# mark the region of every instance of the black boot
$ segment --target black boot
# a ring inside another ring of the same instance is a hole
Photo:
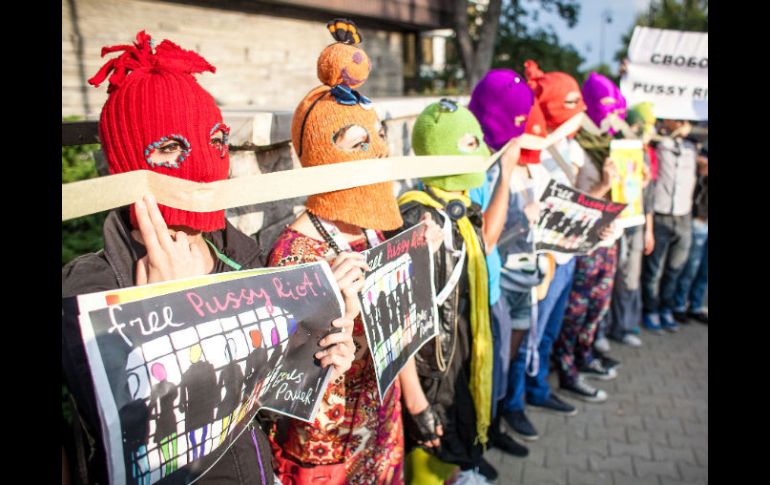
[[[500,420],[502,419],[499,410],[492,422],[488,432],[489,442],[490,446],[497,448],[508,454],[519,457],[526,457],[528,454],[528,448],[517,442],[509,435],[502,431]]]

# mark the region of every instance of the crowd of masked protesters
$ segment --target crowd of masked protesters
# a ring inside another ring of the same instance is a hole
[[[104,250],[75,259],[62,269],[62,297],[244,269],[328,260],[344,299],[345,315],[329,324],[340,329],[321,340],[316,359],[333,373],[313,423],[260,412],[217,462],[204,467],[179,464],[173,459],[189,434],[195,459],[205,453],[206,430],[178,434],[173,423],[161,433],[161,417],[154,434],[124,432],[123,443],[107,442],[81,335],[76,325],[62,325],[62,377],[77,411],[73,426],[64,430],[63,483],[109,483],[108,462],[124,449],[126,483],[222,483],[478,484],[493,482],[499,474],[484,456],[493,447],[523,460],[541,433],[528,417],[533,407],[571,417],[577,414],[576,399],[598,406],[614,397],[601,386],[624,370],[611,353],[616,346],[642,347],[693,322],[709,322],[704,300],[708,278],[708,150],[690,137],[690,121],[657,118],[650,102],[628,107],[620,90],[610,79],[593,72],[582,84],[564,72],[543,72],[535,60],[526,60],[519,71],[493,68],[473,88],[468,106],[447,99],[428,105],[415,121],[410,142],[416,156],[485,156],[505,150],[487,172],[428,177],[396,197],[392,181],[311,195],[297,217],[267,249],[228,223],[224,211],[194,212],[163,206],[150,194],[130,206],[111,211],[104,222]],[[101,146],[112,175],[142,169],[197,182],[223,181],[229,175],[228,129],[213,98],[195,78],[216,71],[204,58],[169,41],[157,43],[142,31],[132,43],[103,49],[108,62],[88,82],[109,87],[99,124]],[[383,397],[379,396],[373,361],[365,337],[357,298],[367,266],[360,252],[420,222],[426,223],[433,261],[439,334],[415,354]],[[316,67],[320,84],[298,102],[291,125],[292,145],[303,168],[389,156],[387,136],[364,86],[372,66],[355,23],[339,20],[328,23],[334,41],[321,52]],[[532,239],[542,210],[541,196],[552,179],[597,199],[609,199],[620,172],[610,153],[610,142],[628,136],[614,128],[596,131],[580,127],[541,152],[521,147],[522,134],[543,138],[582,111],[597,127],[608,126],[607,119],[624,120],[636,140],[642,140],[644,161],[643,224],[621,228],[616,222],[601,231],[599,245],[586,255],[533,250]],[[152,366],[150,408],[154,416],[172,415],[181,391],[169,384],[164,367]],[[164,466],[152,476],[143,451],[152,440],[162,452]],[[558,375],[558,388],[548,385],[551,371]],[[199,351],[190,361],[206,362]]]

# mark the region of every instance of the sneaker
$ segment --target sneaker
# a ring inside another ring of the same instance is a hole
[[[599,351],[602,352],[606,353],[610,351],[610,345],[609,341],[606,337],[602,337],[597,339],[594,341],[594,348]]]
[[[490,484],[486,477],[479,472],[473,469],[461,471],[451,483],[454,485],[485,485]]]
[[[490,446],[494,447],[509,455],[520,457],[524,457],[528,456],[529,452],[528,448],[514,440],[511,436],[500,430],[495,430],[493,425],[489,431],[489,440]]]
[[[613,369],[608,369],[603,366],[600,360],[595,358],[587,365],[585,365],[579,369],[579,374],[584,376],[601,380],[611,380],[617,377],[617,372]]]
[[[527,402],[528,405],[552,412],[568,416],[575,416],[578,412],[576,407],[562,400],[554,394],[550,392],[549,398],[542,403],[533,403]]]
[[[509,412],[503,413],[503,417],[510,426],[513,431],[523,439],[527,441],[533,441],[538,440],[539,436],[534,426],[526,416],[523,410],[519,411]]]
[[[674,311],[672,314],[674,319],[676,322],[684,324],[689,323],[687,314],[683,311]]]
[[[663,330],[657,313],[643,314],[643,321],[642,323],[643,327],[652,333],[659,335],[663,335]]]
[[[609,371],[619,369],[622,365],[621,361],[616,360],[605,355],[599,355],[598,358],[604,368]]]
[[[602,390],[596,389],[586,383],[582,377],[579,377],[576,382],[570,385],[561,385],[559,389],[571,393],[575,397],[584,401],[594,403],[598,403],[606,401],[608,396],[606,392]]]
[[[663,329],[673,333],[677,332],[679,329],[679,325],[674,321],[672,313],[668,311],[660,313],[660,324]]]
[[[708,324],[708,314],[705,312],[700,311],[702,312],[688,312],[687,315],[691,318],[703,324],[709,325]]]
[[[630,333],[636,335],[640,335],[641,333],[641,328],[637,325],[633,327],[632,327],[630,331]]]
[[[495,481],[498,477],[498,473],[496,469],[486,460],[482,457],[480,462],[477,468],[479,474],[480,474],[490,482]]]
[[[631,347],[640,347],[644,344],[642,342],[637,336],[630,333],[627,333],[621,340],[622,343]]]

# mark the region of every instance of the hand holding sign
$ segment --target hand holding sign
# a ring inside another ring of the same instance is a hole
[[[513,170],[518,164],[521,154],[521,146],[520,139],[516,138],[510,141],[506,146],[505,150],[501,157],[501,165],[503,176],[506,180],[510,179]]]
[[[524,212],[531,228],[533,226],[537,223],[540,213],[540,205],[539,201],[530,201],[524,208]]]
[[[603,241],[610,239],[613,235],[615,233],[616,229],[614,221],[607,226],[603,228],[599,234],[599,238]]]
[[[602,181],[603,185],[609,190],[612,184],[618,177],[618,171],[615,163],[612,158],[606,158],[605,161],[602,172]]]
[[[141,285],[208,274],[213,268],[213,260],[202,238],[191,242],[186,233],[182,231],[170,231],[167,226],[153,196],[148,195],[135,203],[135,210],[141,241],[147,249],[147,255],[137,262],[136,273],[136,284]]]
[[[420,221],[426,224],[425,238],[427,239],[430,252],[432,255],[440,248],[443,243],[444,237],[443,232],[440,226],[434,222],[430,214],[426,212],[422,217]]]
[[[352,336],[354,320],[352,319],[343,317],[333,321],[331,325],[342,330],[341,331],[332,333],[323,338],[318,344],[326,349],[316,353],[315,357],[320,360],[320,364],[324,368],[330,365],[333,365],[331,380],[335,380],[350,369],[355,353],[355,347]]]
[[[360,305],[358,299],[358,294],[362,289],[364,281],[364,275],[363,271],[370,269],[366,262],[365,258],[362,254],[354,252],[342,252],[334,261],[331,266],[332,271],[343,296],[346,308],[345,317],[352,320],[360,313]]]

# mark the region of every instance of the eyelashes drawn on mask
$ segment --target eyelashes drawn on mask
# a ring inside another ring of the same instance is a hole
[[[217,122],[212,128],[209,133],[209,144],[219,151],[220,158],[224,158],[229,149],[229,142],[230,128],[222,122]]]
[[[179,168],[179,164],[189,157],[191,152],[191,146],[188,140],[184,136],[177,134],[172,134],[163,137],[147,146],[144,152],[146,162],[151,167]]]
[[[346,152],[363,151],[368,151],[371,143],[371,138],[368,131],[363,126],[352,124],[339,129],[332,137],[332,142],[336,148]]]

